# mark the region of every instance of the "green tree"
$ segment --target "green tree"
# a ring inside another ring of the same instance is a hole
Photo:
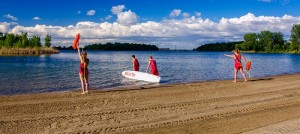
[[[14,43],[13,45],[14,41],[14,34],[10,33],[5,35],[7,36],[6,37],[4,41],[4,46],[9,48],[13,47]]]
[[[0,48],[4,46],[4,41],[2,40],[0,40]]]
[[[273,38],[271,37],[273,37],[273,33],[269,31],[261,31],[261,32],[258,36],[259,40],[259,44],[258,42],[260,50],[263,51],[270,52],[272,49]]]
[[[21,46],[19,47],[23,48],[27,47],[29,45],[28,36],[27,38],[27,33],[22,33],[21,38]]]
[[[29,47],[33,48],[34,47],[41,47],[40,37],[36,36],[33,36],[33,37],[29,39]]]
[[[4,40],[4,39],[5,33],[4,35],[1,31],[0,34],[0,40]]]
[[[51,45],[51,36],[47,34],[45,38],[45,47],[49,48]]]
[[[254,33],[247,33],[249,34],[245,34],[244,37],[244,41],[242,45],[241,46],[241,50],[252,50],[256,48],[257,42],[257,35]]]
[[[4,46],[4,38],[5,40],[4,35],[1,31],[0,33],[0,48]]]
[[[291,38],[290,36],[291,46],[292,46],[291,49],[294,50],[298,51],[299,50],[300,42],[300,24],[295,24],[292,26],[291,33]]]
[[[284,48],[284,42],[285,44],[283,34],[280,32],[274,32],[273,35],[273,50],[276,45],[276,50],[278,51],[279,50],[283,50]]]

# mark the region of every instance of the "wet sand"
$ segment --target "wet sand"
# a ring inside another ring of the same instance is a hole
[[[150,133],[155,133],[159,134],[164,133],[202,133],[206,134],[213,133],[245,133],[249,134],[266,133],[295,133],[300,132],[300,74],[276,76],[271,77],[248,79],[250,81],[233,83],[232,80],[178,84],[165,85],[154,87],[147,87],[115,89],[112,91],[91,90],[89,94],[81,95],[81,91],[50,93],[4,96],[0,96],[0,133]]]

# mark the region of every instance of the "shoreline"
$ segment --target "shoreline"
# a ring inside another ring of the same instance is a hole
[[[117,90],[111,91],[91,90],[89,94],[81,95],[80,90],[68,92],[58,92],[5,96],[0,96],[0,132],[3,133],[108,133],[245,133],[258,133],[266,130],[271,131],[276,130],[284,124],[288,123],[297,124],[300,118],[300,84],[300,74],[287,74],[289,75],[271,76],[260,78],[253,78],[246,82],[241,82],[234,83],[230,80],[171,84],[161,85],[163,86],[131,88],[127,89],[121,88]],[[289,128],[291,132],[299,130],[295,128]]]
[[[106,92],[121,91],[132,90],[150,88],[157,88],[167,86],[172,86],[186,84],[193,84],[209,82],[217,82],[228,81],[232,82],[233,78],[229,78],[231,79],[213,80],[194,81],[189,82],[185,82],[169,83],[152,83],[147,85],[139,86],[125,86],[109,87],[98,89],[91,87],[90,91],[97,92]],[[30,92],[14,93],[0,94],[0,97],[10,96],[23,95],[29,95],[53,93],[57,93],[74,92],[81,91],[81,87],[76,88],[78,89],[72,89],[60,91],[36,92]],[[250,79],[263,79],[269,77],[277,77],[289,75],[295,75],[299,74],[300,76],[300,72],[298,73],[286,74],[272,75],[268,75],[263,77],[255,78],[249,78],[247,77],[248,81]],[[243,82],[242,78],[238,78],[237,80],[239,84],[239,82]]]

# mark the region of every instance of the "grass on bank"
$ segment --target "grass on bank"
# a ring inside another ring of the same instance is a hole
[[[1,49],[0,47],[0,55],[32,55],[49,54],[56,54],[60,52],[56,49],[51,47],[49,48],[40,47],[36,48],[6,48],[2,47]]]

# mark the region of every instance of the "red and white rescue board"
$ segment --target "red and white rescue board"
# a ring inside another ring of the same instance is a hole
[[[124,77],[132,79],[145,81],[149,82],[158,83],[160,82],[161,77],[154,75],[142,72],[136,71],[123,71],[122,74]]]

